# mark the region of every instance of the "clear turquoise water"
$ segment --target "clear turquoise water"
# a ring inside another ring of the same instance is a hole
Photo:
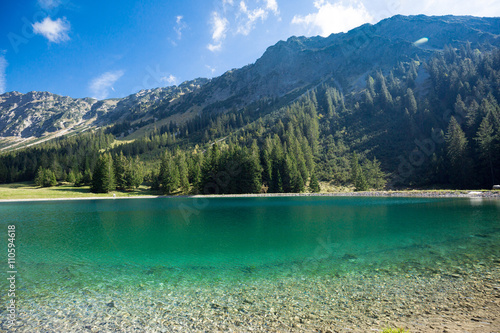
[[[43,289],[135,286],[151,280],[174,284],[231,281],[240,283],[248,279],[277,279],[296,275],[369,274],[376,271],[405,271],[415,274],[436,274],[438,267],[441,274],[491,263],[500,253],[500,201],[475,199],[441,198],[286,197],[266,198],[171,198],[0,203],[0,227],[5,236],[0,238],[0,249],[7,249],[7,225],[16,224],[18,288],[26,297]],[[2,295],[5,297],[6,283],[2,281]]]

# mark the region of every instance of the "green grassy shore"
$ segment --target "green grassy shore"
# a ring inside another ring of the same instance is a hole
[[[90,192],[89,186],[77,187],[67,184],[51,187],[39,187],[31,182],[21,182],[23,183],[0,184],[0,201],[17,200],[71,199],[76,198],[86,198],[90,199],[109,198],[128,198],[150,196],[159,196],[158,193],[153,192],[147,186],[143,185],[137,189],[129,192],[115,191],[109,193],[97,194]],[[434,190],[413,190],[379,191],[354,192],[352,188],[334,188],[321,185],[322,189],[321,193],[314,193],[261,194],[233,195],[221,195],[224,196],[298,196],[302,195],[347,196],[388,196],[433,197],[475,197],[500,198],[500,190],[450,190],[446,189]]]
[[[135,197],[139,196],[154,195],[147,186],[142,186],[137,190],[129,192],[115,191],[108,193],[97,194],[90,192],[90,187],[88,186],[77,187],[67,184],[51,187],[40,187],[31,182],[22,182],[22,183],[0,184],[0,200],[41,199],[59,199],[82,198],[106,198],[113,197],[113,193],[118,197]]]

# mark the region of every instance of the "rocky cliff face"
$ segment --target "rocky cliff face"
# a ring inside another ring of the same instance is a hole
[[[81,99],[75,99],[57,95],[46,92],[30,92],[26,94],[22,94],[17,92],[13,92],[0,95],[0,135],[4,137],[8,136],[23,137],[27,137],[34,136],[39,137],[46,133],[70,128],[81,122],[83,117],[97,101],[91,98]]]
[[[137,123],[141,120],[166,120],[173,115],[185,114],[192,117],[203,112],[223,112],[229,109],[240,108],[262,99],[282,97],[311,88],[327,80],[335,82],[340,90],[346,92],[357,88],[367,75],[376,71],[386,71],[403,62],[418,58],[424,59],[440,51],[447,45],[457,48],[468,44],[472,47],[482,46],[491,48],[500,47],[500,18],[454,17],[402,16],[398,15],[382,21],[375,25],[366,24],[347,33],[333,34],[326,38],[318,37],[292,37],[268,48],[261,58],[251,65],[229,71],[214,80],[197,79],[178,86],[142,91],[124,98],[99,101],[92,99],[74,99],[43,92],[32,92],[25,95],[15,92],[0,95],[0,138],[8,136],[27,137],[31,136],[40,137],[52,132],[72,129],[83,124],[96,127],[127,121]],[[427,43],[415,44],[418,39],[427,38]],[[150,121],[145,123],[153,126]]]
[[[71,131],[80,126],[100,126],[109,124],[120,120],[123,116],[133,114],[141,115],[147,113],[150,109],[163,101],[169,101],[197,89],[207,81],[202,79],[187,82],[179,86],[144,90],[121,99],[111,99],[99,101],[93,98],[75,99],[65,96],[61,96],[46,92],[31,92],[24,94],[17,92],[11,92],[0,95],[0,137],[17,137],[21,138],[34,137],[39,137],[60,131]]]

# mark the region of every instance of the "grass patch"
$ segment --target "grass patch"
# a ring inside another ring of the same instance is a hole
[[[88,198],[113,197],[113,193],[118,197],[131,197],[145,195],[156,195],[146,186],[141,186],[137,189],[131,192],[114,191],[109,193],[97,194],[90,192],[89,186],[77,187],[67,184],[51,187],[42,188],[37,186],[31,182],[22,182],[22,183],[0,184],[0,200],[13,199],[44,199],[67,198]]]
[[[115,139],[111,144],[109,148],[111,149],[116,147],[122,145],[134,142],[136,140],[131,140]]]
[[[320,193],[329,193],[348,192],[354,192],[355,189],[354,186],[350,186],[334,185],[329,182],[321,181],[319,182],[321,190]]]

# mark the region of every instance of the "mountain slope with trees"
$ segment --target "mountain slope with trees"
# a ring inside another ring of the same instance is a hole
[[[53,183],[51,171],[57,180],[91,185],[96,192],[118,189],[131,190],[143,181],[159,193],[238,193],[319,191],[319,182],[340,186],[352,186],[357,190],[403,187],[489,188],[500,179],[500,62],[500,18],[397,16],[373,25],[364,25],[347,33],[315,38],[293,37],[272,47],[254,64],[202,83],[194,89],[169,100],[164,99],[137,113],[133,107],[121,109],[119,113],[108,112],[99,119],[103,129],[48,141],[33,147],[0,155],[0,182],[34,180],[39,172],[49,185]],[[133,140],[118,142],[119,137]],[[424,42],[413,43],[425,36]]]

